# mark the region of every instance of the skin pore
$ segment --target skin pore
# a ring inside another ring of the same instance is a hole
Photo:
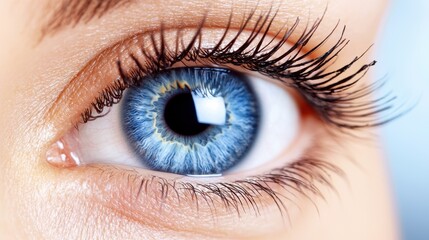
[[[309,50],[325,38],[340,21],[339,26],[347,26],[346,37],[350,42],[330,68],[341,67],[367,50],[373,44],[387,4],[385,0],[354,0],[230,1],[222,0],[200,1],[151,1],[137,0],[118,5],[98,17],[52,24],[52,17],[58,7],[53,0],[27,1],[2,0],[0,4],[0,96],[0,203],[0,239],[295,239],[397,239],[395,218],[382,154],[375,134],[365,130],[357,138],[340,134],[338,138],[330,138],[328,131],[320,133],[327,139],[323,146],[342,146],[323,153],[323,158],[341,169],[341,174],[329,174],[329,184],[317,184],[320,194],[290,196],[294,201],[286,202],[287,214],[280,214],[276,205],[265,196],[260,199],[264,206],[257,217],[250,210],[239,215],[214,204],[215,213],[203,206],[198,211],[190,205],[167,199],[161,210],[158,197],[147,194],[135,199],[129,193],[139,188],[128,179],[138,179],[150,171],[142,169],[129,170],[103,165],[70,169],[56,168],[46,163],[45,156],[50,145],[74,127],[83,107],[90,104],[90,91],[93,86],[98,87],[108,82],[77,87],[79,73],[95,58],[117,43],[124,44],[135,34],[159,29],[161,20],[166,29],[195,28],[206,15],[206,29],[223,29],[231,16],[241,16],[253,10],[266,13],[272,9],[277,14],[268,33],[273,36],[287,24],[293,24],[298,17],[301,22],[287,43],[293,46],[307,26],[323,16],[323,20],[305,50]],[[336,42],[341,33],[340,29],[312,54],[316,56],[324,53]],[[366,54],[350,69],[351,73],[373,60],[371,54]],[[231,20],[231,29],[238,29],[242,19],[238,17]],[[361,80],[362,84],[373,81],[369,73]],[[166,178],[172,177],[162,173],[154,173]],[[287,195],[288,191],[280,189],[281,193]],[[83,88],[89,92],[82,95]],[[111,51],[101,57],[108,57]]]

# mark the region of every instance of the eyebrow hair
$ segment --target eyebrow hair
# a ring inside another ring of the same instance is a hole
[[[52,35],[56,33],[62,29],[68,26],[72,26],[73,27],[81,23],[87,23],[95,18],[100,18],[111,10],[116,9],[123,6],[135,1],[136,0],[64,0],[58,1],[50,0],[52,1],[46,9],[47,13],[46,15],[48,16],[46,22],[42,27],[41,34],[42,32],[42,38],[48,35]]]

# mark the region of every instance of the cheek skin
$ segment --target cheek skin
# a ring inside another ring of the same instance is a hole
[[[156,224],[145,224],[121,213],[113,211],[93,199],[88,192],[92,189],[82,180],[86,175],[70,177],[66,174],[62,175],[43,162],[44,154],[38,154],[43,143],[49,139],[51,132],[41,132],[36,121],[38,109],[48,96],[38,94],[36,84],[32,83],[34,76],[47,76],[42,68],[31,71],[21,71],[26,66],[34,65],[42,59],[34,53],[32,36],[25,34],[27,20],[15,16],[26,16],[28,9],[9,11],[14,8],[11,0],[0,2],[0,35],[5,37],[0,39],[0,108],[2,112],[0,121],[0,239],[70,239],[89,238],[132,239],[136,236],[159,239],[202,239],[208,239],[201,230],[201,226],[190,226],[188,232],[175,233],[175,227],[166,228]],[[326,200],[317,199],[318,212],[310,201],[300,203],[299,218],[294,219],[293,225],[284,229],[276,229],[274,235],[259,236],[260,239],[314,239],[314,235],[321,239],[396,239],[394,218],[386,178],[385,167],[377,147],[377,139],[369,138],[364,147],[360,140],[350,139],[343,142],[344,148],[340,148],[337,153],[330,153],[327,158],[342,160],[338,164],[345,173],[345,178],[333,176],[332,183],[336,191],[322,188]],[[342,11],[346,17],[330,13],[330,16],[341,19],[348,27],[349,39],[356,39],[343,55],[354,56],[357,49],[365,49],[371,41],[377,28],[365,29],[356,25],[373,26],[369,23],[379,22],[379,14],[386,3],[382,1],[338,1],[330,1],[329,9],[360,9],[365,5],[374,7],[368,8],[368,17],[363,20],[353,12]],[[270,216],[263,220],[254,219],[256,225],[261,222],[277,221],[278,218]],[[52,75],[68,75],[67,71],[59,67]],[[355,156],[356,163],[345,160],[345,156]],[[224,233],[212,231],[210,236],[225,236]],[[266,224],[260,228],[269,228],[273,226]],[[233,226],[241,226],[237,220]],[[49,79],[56,79],[50,75]]]

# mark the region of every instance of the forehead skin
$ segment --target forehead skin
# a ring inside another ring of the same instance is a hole
[[[329,33],[338,21],[347,26],[346,37],[352,41],[341,55],[349,57],[334,64],[340,65],[366,50],[374,41],[387,4],[386,0],[322,0],[248,1],[206,0],[174,1],[166,0],[154,1],[136,0],[132,7],[122,6],[108,12],[101,18],[95,18],[84,24],[79,24],[74,27],[67,26],[43,37],[43,30],[52,12],[53,0],[36,1],[32,0],[1,0],[0,6],[0,122],[0,239],[53,239],[74,238],[101,238],[106,237],[124,239],[132,238],[136,233],[149,238],[176,238],[201,239],[200,233],[187,233],[183,235],[147,227],[142,223],[105,214],[105,218],[91,223],[88,206],[77,200],[64,199],[64,196],[83,196],[82,190],[72,183],[61,185],[61,190],[44,181],[50,177],[48,171],[40,166],[44,156],[40,150],[53,135],[50,131],[41,132],[36,130],[41,121],[38,117],[53,100],[55,96],[80,69],[99,51],[133,33],[157,28],[161,19],[169,27],[180,25],[193,25],[206,13],[213,27],[224,26],[231,12],[243,13],[255,8],[267,12],[273,5],[278,6],[278,18],[292,23],[298,16],[303,23],[299,28],[304,29],[306,21],[312,21],[324,14],[324,19],[313,41],[317,42]],[[357,171],[355,166],[345,163],[341,166],[347,177],[347,184],[343,180],[333,179],[333,184],[339,193],[330,195],[318,205],[318,211],[304,205],[299,219],[292,227],[261,238],[278,239],[327,239],[396,239],[395,223],[383,160],[377,148],[363,148],[358,140],[347,142],[350,154],[359,158],[362,171]],[[281,29],[285,22],[275,21],[272,29]],[[64,214],[53,214],[52,208],[64,209]],[[367,145],[376,145],[375,140],[369,140]],[[81,210],[70,214],[71,209]],[[98,208],[95,213],[106,211]],[[373,60],[368,55],[365,61]],[[264,223],[261,227],[272,226]]]

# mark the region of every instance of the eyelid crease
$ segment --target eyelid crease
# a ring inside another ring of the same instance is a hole
[[[100,18],[111,10],[123,7],[135,2],[135,0],[62,0],[60,1],[50,1],[48,5],[44,8],[47,13],[43,16],[48,16],[41,30],[41,35],[39,42],[45,37],[56,33],[66,26],[70,26],[74,27],[81,22],[86,23],[95,18]]]

